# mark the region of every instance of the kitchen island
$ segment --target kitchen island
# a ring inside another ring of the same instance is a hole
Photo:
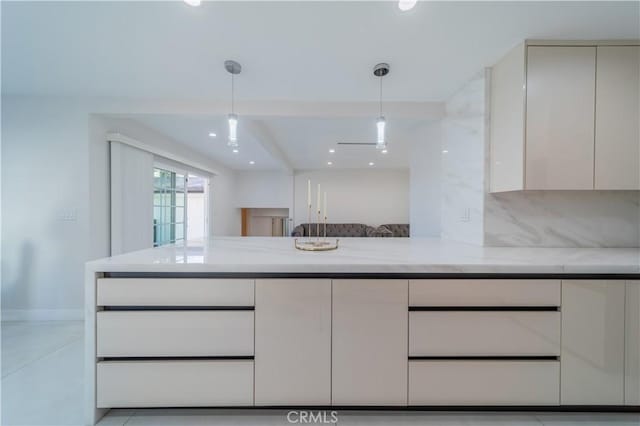
[[[436,239],[344,238],[337,251],[309,252],[297,251],[291,238],[235,238],[229,237],[144,250],[87,263],[86,277],[86,424],[94,424],[111,407],[390,407],[411,409],[482,408],[636,410],[640,407],[640,253],[639,249],[492,248],[440,241]]]

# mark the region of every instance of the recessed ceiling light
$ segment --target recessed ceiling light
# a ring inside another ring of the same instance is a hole
[[[373,162],[369,162],[369,166],[373,166],[376,164]]]
[[[238,149],[233,149],[232,152],[237,154],[239,151]]]
[[[330,160],[329,162],[328,160],[327,165],[331,166],[333,164]]]
[[[249,162],[250,165],[254,165],[255,163],[256,162],[252,160],[250,161]]]
[[[386,149],[384,149],[380,152],[383,154],[387,154],[388,152],[388,150]]]
[[[184,2],[190,6],[197,7],[195,6],[200,6],[201,2],[201,0],[183,0]]]
[[[418,0],[399,0],[398,5],[399,9],[404,12],[410,10],[416,5],[417,1]]]
[[[442,150],[442,153],[445,154],[449,152],[449,151],[445,149],[446,150]]]
[[[331,148],[333,149],[329,149],[329,153],[335,153],[335,149]]]
[[[209,132],[208,135],[210,137],[215,138],[217,136],[215,132]]]

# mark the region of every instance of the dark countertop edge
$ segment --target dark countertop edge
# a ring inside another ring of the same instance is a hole
[[[581,273],[572,272],[530,273],[498,272],[483,273],[479,272],[449,272],[445,273],[437,272],[416,273],[412,272],[392,272],[388,273],[368,272],[355,272],[351,273],[339,272],[203,272],[163,272],[159,271],[147,272],[121,272],[95,271],[99,273],[103,273],[104,277],[115,278],[246,278],[250,279],[263,278],[317,278],[346,279],[350,278],[367,279],[483,279],[605,279],[628,280],[640,280],[640,272],[622,273]]]

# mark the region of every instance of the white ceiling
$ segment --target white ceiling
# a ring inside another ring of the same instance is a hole
[[[375,116],[368,118],[271,118],[263,120],[279,145],[296,169],[341,168],[367,168],[370,161],[377,168],[409,168],[409,150],[411,142],[419,136],[420,124],[419,120],[401,119],[388,120],[386,135],[388,143],[387,155],[377,151],[375,146],[338,145],[339,142],[352,142],[375,143],[376,137]],[[329,153],[329,149],[336,149],[334,154]],[[328,161],[333,163],[330,167]]]
[[[337,118],[257,117],[241,116],[239,123],[239,153],[234,154],[227,144],[227,125],[225,117],[217,117],[147,114],[137,114],[125,116],[183,143],[226,166],[238,170],[281,170],[288,165],[295,170],[333,168],[369,168],[369,162],[373,162],[375,168],[409,168],[409,145],[422,135],[421,131],[426,122],[422,120],[401,118],[388,121],[387,130],[388,154],[379,153],[373,146],[340,146],[337,142],[375,142],[375,117],[367,118],[357,117]],[[284,158],[284,164],[273,152],[273,146]],[[209,131],[217,134],[214,139],[208,136]],[[329,149],[335,149],[335,153],[329,153]]]
[[[244,116],[239,122],[238,131],[239,142],[238,153],[233,153],[232,149],[227,145],[227,132],[228,126],[226,117],[220,116],[213,117],[154,114],[140,114],[126,116],[179,142],[183,143],[206,156],[232,169],[278,169],[282,167],[263,146],[258,137],[247,130],[247,120]],[[216,133],[215,139],[209,136],[210,132]],[[254,161],[256,163],[251,166],[250,161]]]
[[[400,13],[395,2],[208,2],[195,9],[181,2],[12,2],[2,1],[2,93],[90,95],[142,98],[227,100],[229,96],[229,78],[222,66],[224,59],[237,59],[245,67],[237,80],[237,98],[243,100],[365,101],[377,99],[377,83],[370,70],[375,63],[385,60],[391,64],[391,74],[385,78],[385,99],[401,101],[439,101],[445,99],[483,67],[491,65],[509,49],[526,38],[640,38],[639,2],[492,2],[421,2],[409,13]]]

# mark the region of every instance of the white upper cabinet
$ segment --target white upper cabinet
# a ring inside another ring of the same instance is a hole
[[[640,110],[640,46],[598,46],[597,52],[595,147],[595,189],[604,190],[640,190],[640,128],[639,124]]]
[[[587,47],[528,46],[527,69],[525,175],[525,189],[540,190],[558,189],[567,190],[593,189],[595,77],[596,47]]]
[[[589,190],[598,189],[619,190],[640,189],[639,144],[639,42],[533,42],[529,41],[515,48],[491,69],[490,192],[523,190]]]

